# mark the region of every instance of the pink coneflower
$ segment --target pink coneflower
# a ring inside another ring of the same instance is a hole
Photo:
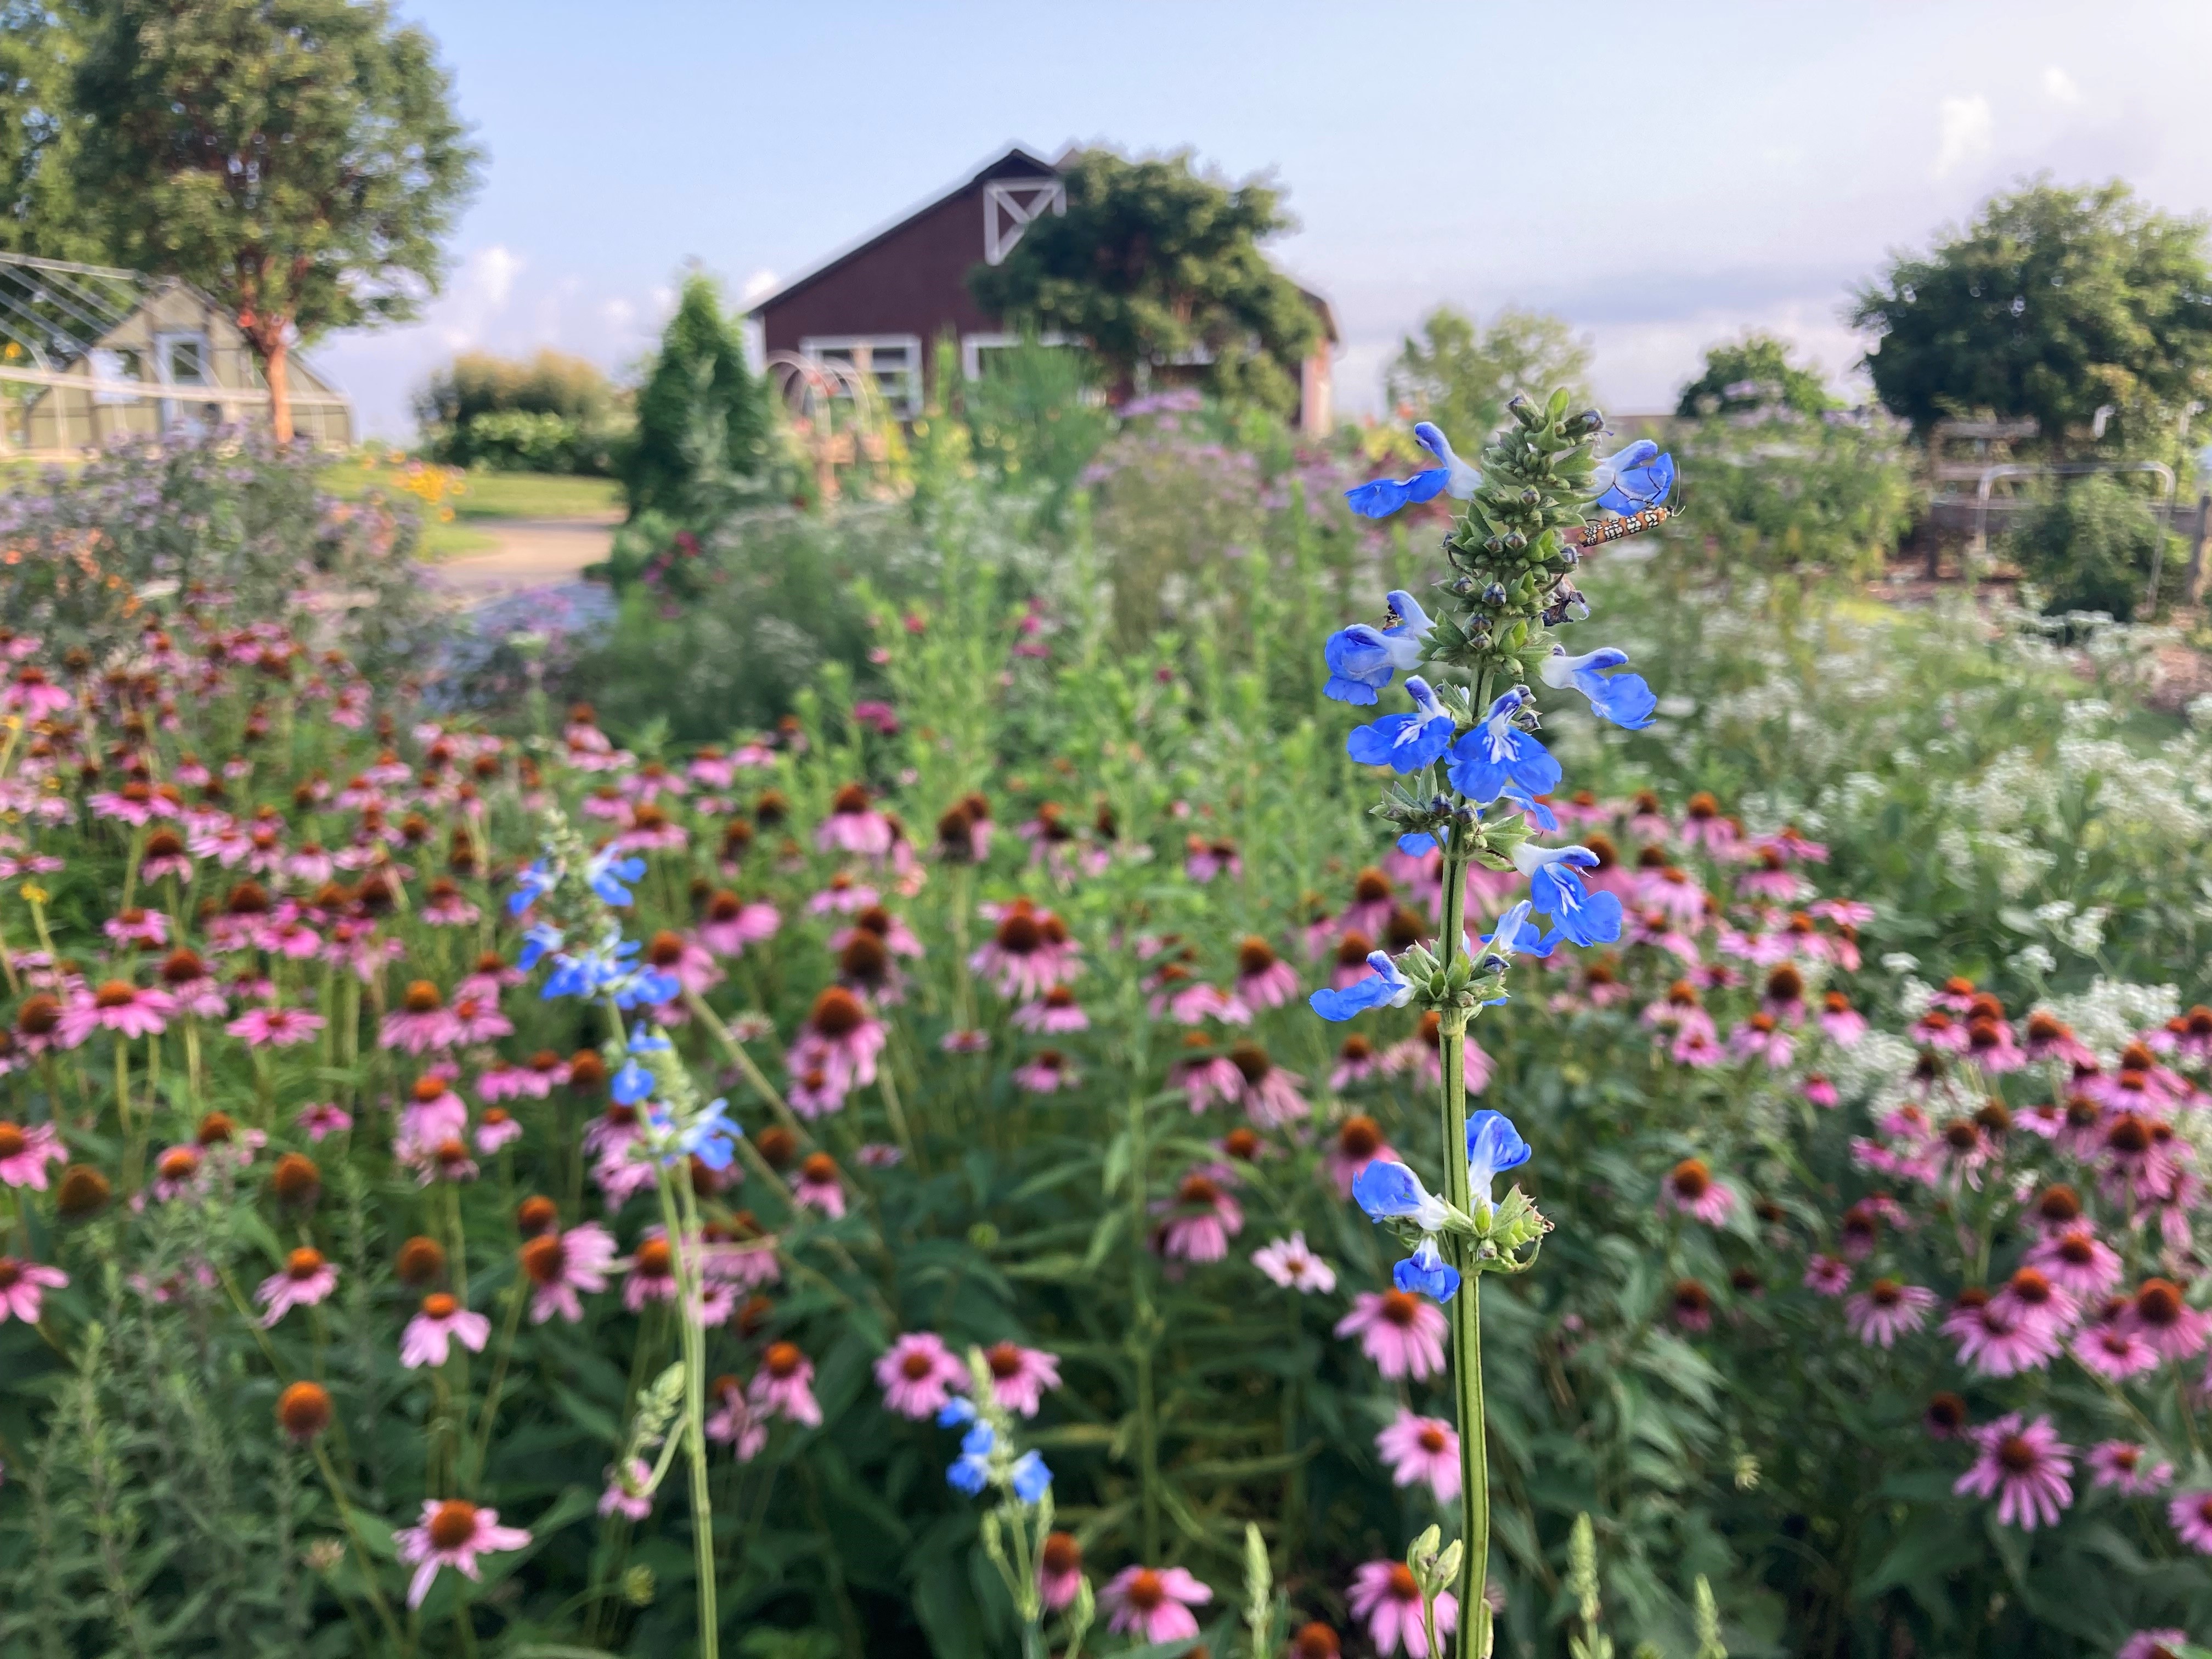
[[[884,1393],[886,1409],[918,1421],[933,1417],[955,1391],[964,1391],[968,1380],[967,1367],[934,1332],[915,1332],[900,1335],[874,1364],[874,1376]]]
[[[1173,1199],[1155,1202],[1153,1212],[1168,1216],[1156,1235],[1156,1245],[1165,1260],[1209,1262],[1220,1261],[1227,1255],[1228,1241],[1243,1230],[1243,1211],[1226,1188],[1234,1176],[1225,1166],[1213,1165],[1190,1171],[1183,1177]]]
[[[1915,1042],[1930,1048],[1955,1053],[1963,1052],[1967,1046],[1968,1036],[1965,1024],[1945,1007],[1930,1006],[1911,1028],[1910,1034]]]
[[[1929,1002],[1932,1007],[1963,1016],[1972,1012],[1978,992],[1974,981],[1962,975],[1952,975],[1930,996]]]
[[[0,1320],[12,1317],[31,1326],[40,1323],[43,1295],[46,1290],[65,1288],[70,1281],[65,1273],[57,1267],[0,1254]]]
[[[1702,1334],[1711,1330],[1715,1304],[1711,1291],[1698,1279],[1686,1277],[1676,1282],[1669,1296],[1669,1315],[1680,1328],[1693,1334]]]
[[[495,998],[475,994],[456,995],[451,1011],[456,1042],[463,1043],[488,1043],[513,1033],[513,1024],[500,1009]]]
[[[133,908],[124,911],[103,923],[103,931],[110,939],[118,945],[149,949],[165,946],[168,941],[168,920],[163,913]]]
[[[884,1142],[865,1142],[855,1150],[854,1158],[863,1168],[884,1169],[895,1167],[903,1162],[904,1151],[894,1144]]]
[[[173,830],[163,829],[154,831],[148,838],[140,866],[141,878],[150,884],[171,877],[187,885],[192,878],[193,866],[183,839]]]
[[[708,950],[722,957],[738,957],[748,944],[757,943],[773,936],[779,929],[781,917],[775,906],[761,900],[742,900],[736,892],[725,889],[711,894],[697,932],[700,942]]]
[[[956,1029],[946,1033],[939,1041],[939,1048],[947,1054],[971,1054],[987,1053],[991,1046],[988,1033],[980,1030],[968,1029]]]
[[[178,1146],[167,1148],[155,1161],[154,1176],[148,1187],[157,1200],[168,1201],[199,1188],[205,1163],[200,1148],[196,1146]]]
[[[458,1138],[465,1132],[468,1114],[466,1105],[450,1087],[450,1076],[444,1069],[435,1069],[417,1079],[401,1112],[398,1139],[405,1146],[427,1150],[447,1139]]]
[[[2188,1305],[2183,1288],[2169,1279],[2153,1278],[2142,1281],[2122,1319],[2129,1329],[2139,1335],[2164,1359],[2179,1362],[2203,1352],[2212,1335],[2212,1318]]]
[[[326,1024],[323,1017],[303,1009],[270,1006],[254,1008],[227,1024],[225,1029],[229,1034],[242,1039],[249,1047],[289,1047],[311,1041]]]
[[[1048,1534],[1039,1549],[1037,1572],[1038,1589],[1046,1610],[1060,1612],[1074,1601],[1081,1589],[1083,1555],[1079,1542],[1073,1534],[1058,1530]]]
[[[1816,1253],[1810,1256],[1802,1282],[1806,1287],[1820,1295],[1832,1297],[1844,1295],[1848,1290],[1851,1280],[1851,1269],[1846,1261],[1827,1255]]]
[[[2191,1641],[2188,1632],[2180,1629],[2166,1628],[2136,1632],[2117,1651],[2115,1659],[2178,1659]]]
[[[2062,1511],[2071,1504],[2071,1449],[2061,1443],[2047,1416],[2025,1425],[2019,1413],[2009,1413],[1972,1431],[1970,1437],[1980,1450],[1975,1463],[1954,1483],[1955,1494],[1998,1498],[1998,1522],[2029,1531],[2057,1522]]]
[[[651,1514],[653,1501],[647,1489],[651,1479],[651,1468],[642,1458],[631,1458],[619,1468],[609,1469],[606,1486],[598,1505],[598,1513],[604,1517],[618,1515],[632,1522],[645,1520]]]
[[[1868,1030],[1866,1018],[1853,1008],[1845,994],[1839,991],[1829,991],[1824,994],[1819,1024],[1828,1036],[1840,1046],[1848,1048],[1856,1043]]]
[[[451,880],[441,878],[432,883],[420,912],[421,918],[426,924],[435,927],[465,927],[475,925],[480,920],[480,911]],[[326,875],[315,879],[328,879]]]
[[[1236,1102],[1253,1121],[1264,1127],[1276,1127],[1307,1118],[1312,1110],[1298,1091],[1299,1077],[1275,1065],[1264,1049],[1255,1042],[1239,1042],[1231,1048],[1227,1057],[1239,1075]]]
[[[64,1048],[80,1046],[96,1030],[106,1030],[130,1038],[146,1037],[166,1030],[167,1018],[174,1011],[174,1001],[164,992],[137,987],[121,980],[110,980],[100,985],[95,993],[75,996],[61,1014],[55,1041]]]
[[[1778,1024],[1773,1015],[1764,1012],[1754,1013],[1731,1031],[1729,1046],[1730,1054],[1739,1059],[1762,1060],[1771,1069],[1780,1070],[1789,1066],[1795,1054],[1795,1042]]]
[[[2046,1366],[2058,1350],[2060,1340],[2057,1327],[2045,1320],[2027,1317],[1999,1304],[1978,1286],[1963,1290],[1941,1328],[1943,1334],[1959,1342],[1957,1362],[1984,1376],[2005,1376]]]
[[[4,688],[0,688],[0,707],[19,714],[26,725],[33,725],[72,708],[74,700],[70,692],[52,684],[41,668],[27,664],[18,668]]]
[[[1778,848],[1770,846],[1753,850],[1753,865],[1737,882],[1738,891],[1748,897],[1787,906],[1795,903],[1810,890],[1804,878],[1789,868],[1784,855]]]
[[[816,999],[799,1038],[787,1053],[786,1064],[795,1077],[818,1070],[839,1095],[876,1080],[877,1056],[886,1041],[886,1030],[854,993],[835,985],[823,990]]]
[[[823,851],[840,851],[880,859],[890,852],[893,838],[890,823],[872,807],[870,792],[861,784],[850,783],[839,789],[833,799],[830,813],[816,830],[816,845]]]
[[[1025,898],[1016,898],[1002,907],[986,907],[984,914],[996,921],[993,937],[970,957],[970,969],[989,979],[1001,996],[1027,1000],[1042,996],[1052,986],[1070,981],[1079,970],[1074,945],[1062,921],[1050,911],[1040,909]]]
[[[1954,1392],[1945,1390],[1930,1396],[1923,1415],[1923,1425],[1929,1437],[1937,1440],[1957,1440],[1971,1432],[1967,1404],[1962,1397]]]
[[[806,908],[811,915],[853,914],[878,905],[881,895],[874,887],[858,881],[848,872],[840,872],[832,875],[827,885],[809,897]]]
[[[1251,1007],[1279,1007],[1297,995],[1300,987],[1296,972],[1276,954],[1267,940],[1255,935],[1245,938],[1238,948],[1238,975],[1235,989],[1239,999]]]
[[[1887,1278],[1878,1278],[1863,1291],[1848,1297],[1844,1305],[1847,1327],[1866,1345],[1890,1348],[1899,1335],[1920,1330],[1936,1298],[1933,1291]]]
[[[988,1346],[984,1352],[996,1402],[1003,1408],[1029,1418],[1037,1415],[1042,1392],[1060,1387],[1058,1358],[1048,1352],[1024,1347],[1008,1340]]]
[[[2119,1255],[2098,1238],[2090,1224],[2083,1220],[2053,1233],[2027,1252],[2027,1264],[2043,1272],[2056,1286],[2078,1299],[2100,1297],[2120,1282],[2124,1267]]]
[[[531,1316],[533,1323],[544,1323],[556,1314],[573,1324],[583,1318],[580,1293],[599,1293],[607,1288],[607,1273],[617,1256],[615,1239],[598,1223],[586,1222],[567,1231],[549,1230],[525,1242],[519,1252],[520,1264],[532,1288]]]
[[[422,1298],[418,1314],[409,1322],[403,1334],[400,1357],[403,1367],[411,1369],[428,1364],[440,1367],[448,1362],[451,1342],[457,1340],[471,1352],[481,1352],[488,1342],[490,1328],[489,1317],[465,1308],[453,1294],[434,1291]]]
[[[284,874],[310,888],[316,887],[331,879],[336,869],[335,862],[323,847],[314,842],[305,842],[283,860],[282,868]],[[475,906],[466,906],[471,914],[467,920],[475,921]],[[426,920],[429,915],[426,907]]]
[[[2171,1501],[2168,1509],[2169,1520],[2181,1541],[2197,1552],[2212,1555],[2212,1492],[2197,1491],[2180,1493]]]
[[[48,1122],[25,1127],[0,1119],[0,1181],[8,1186],[44,1191],[48,1186],[47,1165],[51,1163],[66,1162],[68,1154],[55,1128]]]
[[[520,1138],[523,1132],[521,1124],[502,1108],[495,1106],[486,1109],[472,1137],[477,1152],[485,1156],[494,1155],[502,1147]]]
[[[528,1547],[532,1539],[526,1529],[498,1525],[498,1510],[477,1506],[462,1500],[424,1499],[420,1525],[392,1534],[400,1562],[416,1565],[408,1593],[408,1606],[418,1608],[427,1596],[440,1567],[452,1567],[474,1581],[482,1579],[477,1557],[483,1553],[507,1552]]]
[[[1190,880],[1200,884],[1208,883],[1220,873],[1241,874],[1243,867],[1237,845],[1230,840],[1192,835],[1187,838],[1184,871]]]
[[[1825,1109],[1832,1109],[1838,1104],[1840,1097],[1832,1081],[1823,1073],[1810,1073],[1803,1080],[1801,1091],[1810,1103]]]
[[[1394,1290],[1382,1292],[1363,1292],[1355,1296],[1353,1308],[1334,1328],[1339,1337],[1359,1336],[1364,1352],[1387,1380],[1407,1376],[1418,1381],[1443,1370],[1443,1339],[1449,1327],[1441,1308],[1414,1295]]]
[[[622,1290],[625,1307],[633,1313],[641,1313],[648,1301],[674,1302],[677,1291],[673,1246],[657,1229],[638,1242]]]
[[[1340,1091],[1378,1075],[1382,1069],[1382,1060],[1371,1042],[1364,1036],[1355,1033],[1344,1039],[1328,1078],[1328,1087],[1333,1091]]]
[[[846,1197],[836,1162],[828,1153],[817,1152],[803,1160],[791,1187],[793,1202],[815,1209],[832,1218],[841,1218],[845,1212]]]
[[[1252,1017],[1250,1009],[1238,998],[1208,982],[1188,979],[1188,969],[1171,963],[1155,977],[1160,988],[1151,999],[1151,1012],[1157,1017],[1164,1012],[1181,1024],[1197,1025],[1210,1018],[1233,1024],[1249,1024]]]
[[[1295,1289],[1304,1294],[1328,1294],[1334,1290],[1337,1277],[1332,1266],[1310,1250],[1302,1231],[1295,1231],[1286,1239],[1274,1239],[1253,1254],[1253,1264],[1279,1287]]]
[[[1099,1601],[1109,1612],[1109,1629],[1114,1632],[1133,1635],[1152,1644],[1195,1637],[1200,1628],[1189,1608],[1210,1602],[1213,1592],[1185,1569],[1129,1566],[1109,1580],[1100,1593]]]
[[[748,1402],[763,1416],[772,1413],[806,1426],[819,1426],[823,1419],[811,1386],[815,1370],[812,1363],[795,1344],[781,1340],[769,1344],[749,1388]]]
[[[1462,1483],[1460,1437],[1452,1425],[1443,1419],[1418,1416],[1401,1406],[1395,1420],[1375,1437],[1378,1452],[1390,1466],[1395,1485],[1405,1487],[1425,1480],[1439,1503],[1448,1503],[1460,1493]]]
[[[1335,933],[1349,932],[1371,937],[1379,933],[1389,921],[1397,904],[1393,882],[1380,870],[1370,866],[1361,870],[1355,878],[1352,901],[1330,925],[1332,938]]]
[[[1080,1083],[1080,1076],[1060,1051],[1051,1048],[1038,1051],[1026,1064],[1015,1069],[1011,1074],[1013,1082],[1026,1091],[1039,1094],[1049,1094]]]
[[[2172,1483],[2175,1467],[2169,1462],[2155,1458],[2148,1448],[2129,1441],[2106,1440],[2090,1449],[2087,1460],[2097,1488],[2112,1487],[2125,1497],[2142,1497],[2154,1494]]]
[[[2054,1061],[2069,1067],[2094,1066],[2097,1056],[2079,1041],[2069,1026],[2045,1010],[2036,1010],[2028,1016],[2023,1052],[2030,1062]]]
[[[328,1135],[349,1130],[353,1122],[350,1114],[334,1103],[317,1103],[302,1108],[294,1119],[295,1126],[307,1133],[312,1142],[319,1143]]]
[[[1349,1605],[1353,1616],[1367,1621],[1369,1638],[1382,1659],[1397,1653],[1401,1646],[1410,1659],[1431,1659],[1419,1586],[1412,1570],[1401,1561],[1375,1560],[1356,1568],[1349,1594]],[[1434,1600],[1434,1619],[1439,1639],[1457,1627],[1458,1601],[1453,1593],[1443,1590]]]
[[[826,943],[831,951],[842,951],[860,934],[871,935],[889,956],[918,958],[925,954],[922,945],[906,921],[878,904],[857,913],[851,926],[832,933]]]
[[[380,1030],[380,1046],[400,1048],[416,1056],[428,1050],[449,1048],[459,1039],[459,1027],[434,982],[423,979],[409,982],[403,994],[402,1007],[384,1016]]]
[[[1661,1185],[1659,1204],[1660,1211],[1676,1210],[1716,1229],[1723,1225],[1735,1210],[1737,1197],[1732,1187],[1715,1177],[1705,1160],[1691,1157],[1678,1163]]]
[[[1186,1057],[1170,1065],[1167,1079],[1170,1086],[1182,1089],[1193,1115],[1203,1112],[1215,1102],[1232,1100],[1243,1085],[1243,1074],[1227,1056],[1210,1052],[1210,1041],[1203,1033],[1194,1032],[1185,1034]]]
[[[2039,1323],[2055,1333],[2063,1333],[2079,1320],[2079,1310],[2075,1299],[2038,1267],[2024,1265],[2012,1274],[2002,1289],[1991,1300],[1990,1307],[2024,1322]]]
[[[1051,987],[1042,998],[1018,1006],[1012,1015],[1012,1023],[1018,1029],[1045,1034],[1061,1034],[1087,1030],[1090,1023],[1071,989],[1062,983]]]
[[[1370,1115],[1355,1115],[1345,1119],[1338,1127],[1334,1139],[1326,1158],[1326,1169],[1342,1197],[1349,1198],[1352,1182],[1377,1158],[1400,1162],[1398,1156],[1384,1139],[1379,1124]]]
[[[2095,1375],[2118,1382],[2155,1368],[2161,1363],[2157,1351],[2140,1334],[2119,1320],[2104,1320],[2084,1329],[2075,1336],[2069,1350],[2078,1363]]]
[[[336,1288],[337,1272],[316,1249],[303,1247],[290,1251],[283,1271],[264,1280],[256,1291],[255,1299],[268,1308],[261,1322],[264,1328],[272,1328],[293,1306],[312,1306],[324,1300]]]
[[[769,1430],[764,1418],[749,1403],[735,1376],[717,1377],[712,1391],[720,1407],[708,1416],[704,1425],[708,1439],[732,1445],[739,1462],[750,1462],[766,1445]]]

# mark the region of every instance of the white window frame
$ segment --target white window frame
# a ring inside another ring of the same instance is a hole
[[[1020,344],[1024,337],[1018,333],[1001,331],[980,331],[963,335],[961,341],[963,374],[966,380],[974,381],[981,379],[981,354],[986,350],[1010,348]],[[1063,347],[1073,343],[1072,338],[1058,331],[1041,332],[1035,337],[1037,344],[1048,347]]]
[[[987,181],[983,193],[985,264],[994,265],[1000,264],[1019,241],[1030,223],[1048,213],[1063,216],[1067,209],[1065,181],[1058,177]]]
[[[867,371],[890,411],[902,418],[913,418],[921,412],[924,392],[921,336],[910,334],[803,337],[798,345],[802,356],[827,360],[838,356],[848,366],[858,368],[857,354],[865,350],[869,356]],[[900,384],[896,389],[886,383],[886,371],[875,362],[874,353],[894,349],[905,352],[905,368],[897,373]]]

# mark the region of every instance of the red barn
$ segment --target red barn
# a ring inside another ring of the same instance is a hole
[[[771,293],[750,308],[767,356],[787,355],[842,362],[873,375],[890,407],[903,417],[921,411],[935,340],[948,331],[958,340],[964,374],[975,377],[985,353],[1015,343],[1002,319],[981,311],[970,295],[966,277],[977,264],[998,264],[1013,249],[1029,223],[1048,213],[1065,212],[1066,191],[1054,165],[1016,145],[948,191]],[[1298,425],[1309,433],[1326,432],[1331,419],[1330,352],[1340,337],[1328,301],[1307,292],[1322,325],[1322,340],[1302,369]]]

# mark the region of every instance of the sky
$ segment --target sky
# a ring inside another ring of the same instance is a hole
[[[2123,178],[2169,211],[2212,212],[2212,144],[2205,141],[2203,65],[2212,61],[2212,6],[2203,0],[1941,0],[1548,6],[1268,0],[1093,0],[1084,5],[732,0],[398,0],[402,15],[432,33],[486,161],[480,191],[458,222],[446,284],[417,324],[325,340],[309,354],[354,396],[370,434],[405,439],[413,392],[457,350],[569,350],[621,372],[647,354],[688,261],[719,277],[733,300],[757,295],[958,181],[1012,142],[1053,156],[1073,142],[1153,154],[1186,148],[1228,177],[1269,176],[1300,224],[1271,247],[1285,270],[1333,300],[1345,338],[1336,367],[1340,410],[1378,411],[1383,368],[1404,334],[1439,302],[1486,316],[1507,303],[1556,312],[1592,342],[1595,393],[1622,413],[1668,407],[1711,344],[1753,328],[1782,334],[1848,393],[1863,345],[1843,320],[1851,289],[2021,179],[2045,171],[2064,184]]]

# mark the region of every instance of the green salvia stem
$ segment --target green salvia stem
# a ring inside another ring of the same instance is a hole
[[[1461,1291],[1447,1308],[1451,1330],[1462,1473],[1461,1536],[1465,1544],[1458,1595],[1465,1653],[1478,1656],[1488,1653],[1487,1606],[1483,1600],[1488,1552],[1488,1499],[1480,1326],[1480,1275],[1471,1240],[1456,1238],[1453,1248],[1462,1276]],[[1447,1201],[1463,1212],[1472,1212],[1472,1200],[1466,1147],[1467,1118],[1464,1051],[1466,1011],[1449,1008],[1441,1012],[1442,1126]],[[1445,840],[1443,924],[1438,959],[1448,969],[1459,951],[1464,921],[1466,860],[1455,829]]]

